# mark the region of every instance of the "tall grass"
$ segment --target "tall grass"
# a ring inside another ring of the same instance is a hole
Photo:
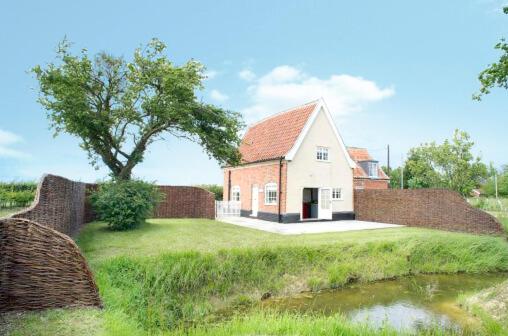
[[[472,198],[468,199],[468,202],[475,207],[485,211],[498,218],[503,226],[504,230],[508,235],[508,198],[501,198],[497,199],[493,197],[481,197],[477,198]]]
[[[365,324],[351,322],[341,315],[326,316],[320,315],[299,315],[291,313],[280,313],[256,311],[245,316],[239,315],[224,323],[213,325],[199,326],[194,328],[177,330],[174,334],[178,335],[201,336],[207,335],[214,336],[245,335],[295,335],[302,336],[327,335],[349,336],[347,335],[362,336],[370,336],[374,335],[383,336],[396,336],[414,335],[414,332],[406,331],[398,331],[386,325],[378,329],[372,327]],[[419,330],[417,335],[430,336],[446,335],[448,336],[459,335],[458,331],[448,330],[437,327]]]
[[[475,207],[476,207],[485,211],[504,212],[508,212],[508,198],[501,198],[497,199],[494,197],[480,197],[476,198],[468,198],[468,202]]]
[[[209,321],[218,310],[227,309],[259,299],[265,292],[275,295],[310,289],[318,283],[321,288],[341,287],[352,281],[362,282],[420,273],[449,272],[483,272],[508,270],[508,250],[506,244],[501,238],[460,235],[446,237],[438,236],[431,240],[418,238],[387,242],[378,241],[361,244],[338,244],[318,246],[290,246],[284,247],[223,250],[215,253],[184,252],[164,254],[152,257],[114,257],[94,265],[97,281],[107,309],[129,317],[145,330],[154,331],[166,331],[192,326]]]

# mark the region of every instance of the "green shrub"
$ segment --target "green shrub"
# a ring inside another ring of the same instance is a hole
[[[213,193],[215,197],[215,200],[219,200],[217,201],[223,200],[223,188],[221,185],[213,184],[204,184],[195,186],[206,190]]]
[[[109,227],[114,230],[126,230],[134,228],[141,224],[146,219],[150,216],[154,208],[162,199],[162,195],[154,184],[152,184],[138,180],[132,180],[128,181],[112,181],[100,185],[97,191],[91,195],[91,200],[93,207],[100,219],[107,222]]]

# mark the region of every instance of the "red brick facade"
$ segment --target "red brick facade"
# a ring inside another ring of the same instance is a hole
[[[355,176],[354,181],[354,188],[357,189],[388,189],[389,187],[389,180],[376,179],[362,178],[356,178]]]
[[[286,187],[287,165],[285,161],[281,161],[281,168],[279,160],[276,160],[267,162],[224,169],[224,200],[230,200],[229,194],[230,190],[233,186],[240,186],[240,191],[241,209],[249,213],[252,209],[252,186],[257,185],[260,191],[258,198],[258,211],[273,214],[278,214],[278,208],[279,202],[274,205],[265,205],[264,196],[264,186],[269,183],[276,183],[278,187],[278,195],[280,198],[280,213],[284,215],[286,207]],[[281,174],[281,185],[279,185],[279,170]]]

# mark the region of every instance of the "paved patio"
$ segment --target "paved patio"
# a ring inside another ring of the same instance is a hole
[[[311,222],[284,224],[261,220],[259,219],[243,217],[221,217],[216,219],[222,222],[249,228],[286,235],[293,235],[315,233],[340,232],[363,230],[381,229],[399,227],[403,227],[403,225],[390,224],[353,220],[328,221],[320,222]]]

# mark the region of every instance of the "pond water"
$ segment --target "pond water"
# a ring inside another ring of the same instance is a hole
[[[457,331],[469,331],[477,322],[457,305],[457,298],[461,293],[476,292],[495,285],[508,279],[508,273],[490,273],[478,275],[459,274],[455,275],[422,275],[400,278],[401,279],[362,284],[356,284],[344,289],[314,293],[305,293],[289,298],[267,300],[262,303],[264,307],[303,313],[316,313],[329,315],[337,313],[342,313],[351,320],[369,324],[375,327],[388,325],[399,330],[414,331],[436,326]]]

